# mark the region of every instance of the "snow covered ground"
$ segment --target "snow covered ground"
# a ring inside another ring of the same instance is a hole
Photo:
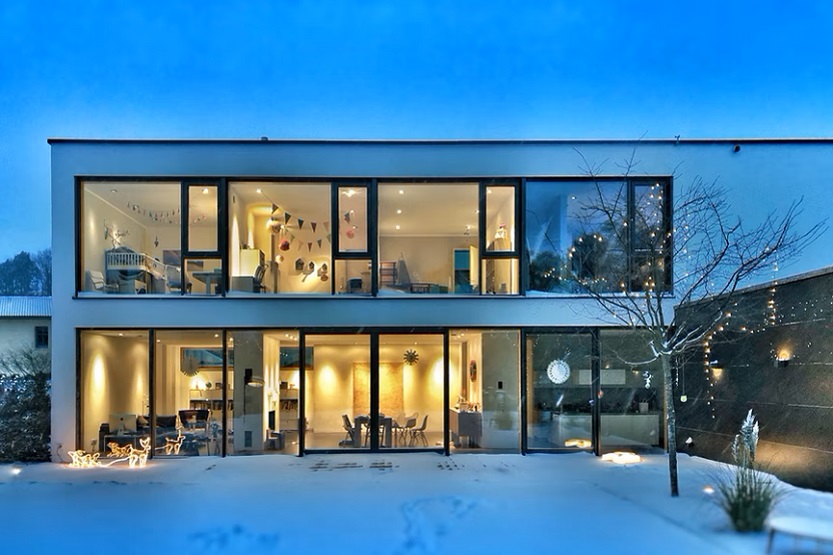
[[[79,470],[56,464],[0,467],[0,520],[3,530],[0,551],[5,554],[58,552],[222,554],[329,553],[393,554],[460,553],[677,553],[765,553],[767,534],[736,534],[704,488],[720,469],[716,462],[680,455],[680,498],[669,497],[667,459],[661,455],[648,456],[640,465],[617,466],[586,453],[521,456],[517,455],[353,454],[303,457],[263,456],[150,461],[146,468],[132,470],[124,466]],[[784,486],[788,493],[774,513],[806,515],[833,521],[833,494]],[[773,553],[816,552],[816,543],[777,535]],[[819,553],[833,553],[833,544],[822,544]]]

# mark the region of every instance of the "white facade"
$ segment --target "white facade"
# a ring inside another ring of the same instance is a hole
[[[435,296],[370,297],[296,295],[182,296],[144,295],[87,297],[76,292],[81,240],[78,227],[86,223],[78,209],[79,185],[84,178],[141,179],[167,178],[174,180],[196,178],[325,180],[330,179],[483,179],[586,178],[588,164],[600,176],[621,177],[621,162],[634,159],[633,175],[672,178],[675,188],[697,176],[727,185],[746,218],[753,221],[784,206],[798,193],[805,192],[810,213],[815,194],[819,196],[833,173],[833,146],[827,141],[788,142],[772,141],[403,141],[146,141],[70,140],[52,139],[53,296],[53,379],[52,384],[53,444],[75,445],[77,430],[76,383],[77,329],[396,328],[554,328],[608,325],[592,300],[578,296]],[[762,197],[755,191],[779,191]]]

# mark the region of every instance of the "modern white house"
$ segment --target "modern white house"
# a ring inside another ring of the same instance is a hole
[[[51,139],[53,228],[53,444],[98,453],[150,437],[154,456],[199,456],[262,452],[302,455],[309,452],[362,450],[534,452],[664,447],[660,372],[652,365],[628,365],[644,347],[633,331],[615,326],[583,288],[588,282],[612,294],[642,290],[647,268],[664,283],[675,264],[662,250],[646,250],[641,232],[670,237],[674,184],[680,174],[764,187],[810,179],[832,161],[830,142],[764,140],[430,141],[263,140],[97,140]],[[621,202],[621,222],[607,222],[592,208],[600,196]],[[631,225],[627,244],[614,246],[611,237]],[[623,175],[621,160],[638,161]]]
[[[45,296],[0,296],[0,352],[10,350],[31,349],[42,350],[48,354],[50,347],[51,309],[51,297]]]

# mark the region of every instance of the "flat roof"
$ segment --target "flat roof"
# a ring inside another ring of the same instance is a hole
[[[627,139],[600,138],[588,139],[300,139],[259,137],[261,138],[178,138],[157,138],[151,139],[129,138],[71,138],[53,137],[46,140],[50,144],[75,143],[93,144],[97,143],[108,144],[114,143],[123,144],[157,144],[164,143],[187,144],[254,144],[266,143],[289,144],[340,144],[345,145],[370,144],[423,145],[452,145],[456,144],[511,145],[531,144],[536,145],[579,144],[753,144],[780,144],[784,143],[801,144],[833,144],[833,137],[779,138],[653,138]]]
[[[51,317],[51,296],[0,296],[0,318],[47,318]]]

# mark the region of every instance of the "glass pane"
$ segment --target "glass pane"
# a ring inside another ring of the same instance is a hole
[[[516,258],[509,259],[484,259],[482,263],[483,268],[482,273],[483,277],[482,282],[482,293],[487,294],[498,294],[502,295],[519,293],[519,264]]]
[[[189,185],[188,190],[189,215],[188,230],[188,250],[192,252],[216,252],[218,248],[218,189],[216,185],[210,184],[201,184],[197,185]]]
[[[83,183],[83,201],[80,233],[82,238],[81,262],[83,271],[81,290],[93,294],[125,294],[150,293],[155,294],[180,293],[179,265],[181,212],[179,183],[145,182],[88,181]]]
[[[620,291],[627,286],[627,259],[625,255],[627,243],[627,186],[621,183],[565,182],[528,182],[526,190],[525,224],[527,247],[529,251],[529,294],[544,293],[580,293],[589,288],[599,291]]]
[[[232,182],[229,187],[229,223],[230,249],[229,257],[232,290],[249,293],[312,294],[331,294],[331,243],[330,184],[319,182]]]
[[[269,330],[265,331],[237,331],[228,333],[228,345],[229,359],[227,381],[230,385],[229,396],[229,420],[232,424],[228,436],[228,453],[233,454],[262,453],[277,454],[298,454],[299,397],[300,385],[298,339],[298,332],[294,330]]]
[[[634,256],[631,274],[631,289],[637,291],[656,288],[660,290],[666,289],[666,277],[665,258],[668,252],[670,230],[665,218],[665,187],[658,182],[646,184],[635,184],[634,189],[634,225],[633,236]]]
[[[189,293],[205,295],[213,295],[222,294],[223,290],[223,282],[222,261],[219,259],[185,259],[185,266],[186,274],[185,283],[186,291]]]
[[[380,445],[401,448],[437,448],[442,446],[443,434],[443,386],[444,382],[443,351],[443,339],[441,335],[380,335],[379,395]]]
[[[601,398],[601,441],[603,450],[612,450],[617,447],[658,446],[662,444],[662,394],[664,386],[661,362],[644,363],[652,358],[646,332],[627,330],[600,330],[601,354],[601,387],[603,394]]]
[[[306,405],[305,448],[310,449],[364,449],[370,446],[369,426],[370,404],[370,340],[369,335],[306,335],[307,350],[305,378],[306,388]]]
[[[511,252],[515,250],[515,188],[508,186],[488,186],[487,190],[486,203],[486,250],[493,252]]]
[[[589,334],[568,333],[532,334],[527,337],[527,419],[528,448],[562,448],[567,447],[590,448],[592,435],[591,409],[592,402],[591,361],[591,338]]]
[[[224,381],[222,375],[222,345],[220,332],[212,330],[184,331],[158,331],[156,335],[155,358],[156,383],[155,396],[156,420],[156,456],[193,456],[221,454],[222,406],[222,389]]]
[[[451,402],[449,417],[450,443],[456,449],[484,449],[517,452],[519,448],[520,417],[519,412],[519,332],[515,330],[451,330],[450,335],[450,351],[449,355],[450,377],[449,389]]]
[[[81,433],[81,443],[76,447],[90,453],[100,453],[101,458],[127,458],[126,447],[149,453],[150,448],[148,349],[148,333],[143,330],[87,331],[81,333],[80,371]]]
[[[379,189],[379,294],[425,293],[442,294],[456,291],[457,252],[478,249],[478,203],[479,187],[477,183],[381,183]],[[467,281],[472,282],[474,277],[470,275]]]
[[[335,268],[336,284],[336,294],[360,294],[369,295],[371,292],[371,262],[369,259],[347,260],[336,260]]]
[[[339,217],[339,252],[367,252],[368,248],[367,199],[367,188],[358,186],[347,186],[338,188],[339,207],[338,211]]]

